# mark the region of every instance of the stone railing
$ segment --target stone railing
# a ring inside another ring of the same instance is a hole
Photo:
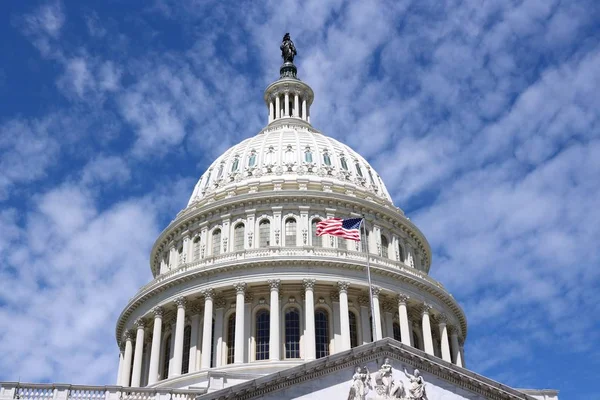
[[[77,400],[193,400],[197,396],[206,392],[206,389],[194,390],[184,390],[161,388],[134,388],[115,386],[91,386],[60,384],[39,384],[8,382],[2,382],[0,385],[0,400]]]
[[[274,247],[251,249],[235,252],[229,252],[186,263],[160,275],[140,289],[138,293],[143,292],[178,274],[192,270],[208,268],[221,265],[232,265],[249,260],[255,261],[266,260],[270,258],[296,258],[304,260],[308,257],[330,258],[355,262],[359,264],[366,264],[366,258],[364,252],[335,248],[305,246],[291,247]],[[425,273],[402,262],[379,256],[369,253],[369,261],[372,266],[381,266],[398,270],[404,273],[426,281],[436,287],[443,288],[441,284]]]

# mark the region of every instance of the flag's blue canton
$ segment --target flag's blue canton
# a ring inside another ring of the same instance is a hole
[[[350,219],[344,219],[342,223],[342,228],[350,230],[351,229],[359,229],[362,218],[354,218]]]

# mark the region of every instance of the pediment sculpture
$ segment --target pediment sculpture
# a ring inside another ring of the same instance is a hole
[[[403,372],[409,382],[409,387],[406,389],[402,380],[393,378],[393,374],[394,370],[391,364],[390,359],[386,357],[376,373],[371,376],[366,366],[357,366],[353,375],[349,393],[348,400],[390,400],[394,399],[407,400],[428,400],[426,394],[425,386],[426,384],[418,369],[415,369],[411,375],[405,368]]]

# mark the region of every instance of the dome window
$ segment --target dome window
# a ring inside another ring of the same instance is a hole
[[[326,150],[323,154],[323,161],[325,165],[330,166],[331,166],[331,159],[328,152]]]
[[[222,175],[224,167],[224,163],[221,163],[219,167],[219,170],[217,175],[217,179],[220,179]]]
[[[357,174],[362,178],[363,178],[363,175],[359,162],[355,162],[355,166]]]
[[[348,171],[348,166],[346,160],[344,156],[343,155],[340,159],[340,161],[342,168],[346,171]]]
[[[368,168],[368,174],[372,185],[375,186],[375,182],[370,168]]]
[[[254,167],[256,163],[256,152],[253,150],[250,155],[248,161],[248,167]]]
[[[311,147],[307,147],[304,154],[305,162],[308,163],[312,163],[313,161],[312,152],[310,148]]]
[[[209,169],[208,173],[207,174],[206,179],[203,186],[205,189],[208,185],[211,177],[212,169]]]
[[[231,169],[231,172],[236,172],[238,170],[239,166],[239,157],[237,156],[235,156]]]

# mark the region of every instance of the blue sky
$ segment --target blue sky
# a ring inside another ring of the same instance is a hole
[[[597,1],[501,0],[351,2],[338,0],[253,2],[165,1],[4,1],[0,10],[0,280],[0,380],[114,384],[118,351],[114,338],[114,324],[121,309],[140,286],[151,279],[148,257],[153,240],[188,200],[195,183],[209,163],[228,147],[258,132],[268,119],[262,90],[278,76],[280,37],[290,31],[298,49],[299,76],[315,90],[312,125],[361,152],[379,171],[395,201],[428,237],[434,251],[431,275],[443,282],[463,306],[470,322],[465,356],[468,368],[514,387],[559,388],[561,400],[600,398],[595,382],[600,368],[600,272],[600,178],[600,5]]]

